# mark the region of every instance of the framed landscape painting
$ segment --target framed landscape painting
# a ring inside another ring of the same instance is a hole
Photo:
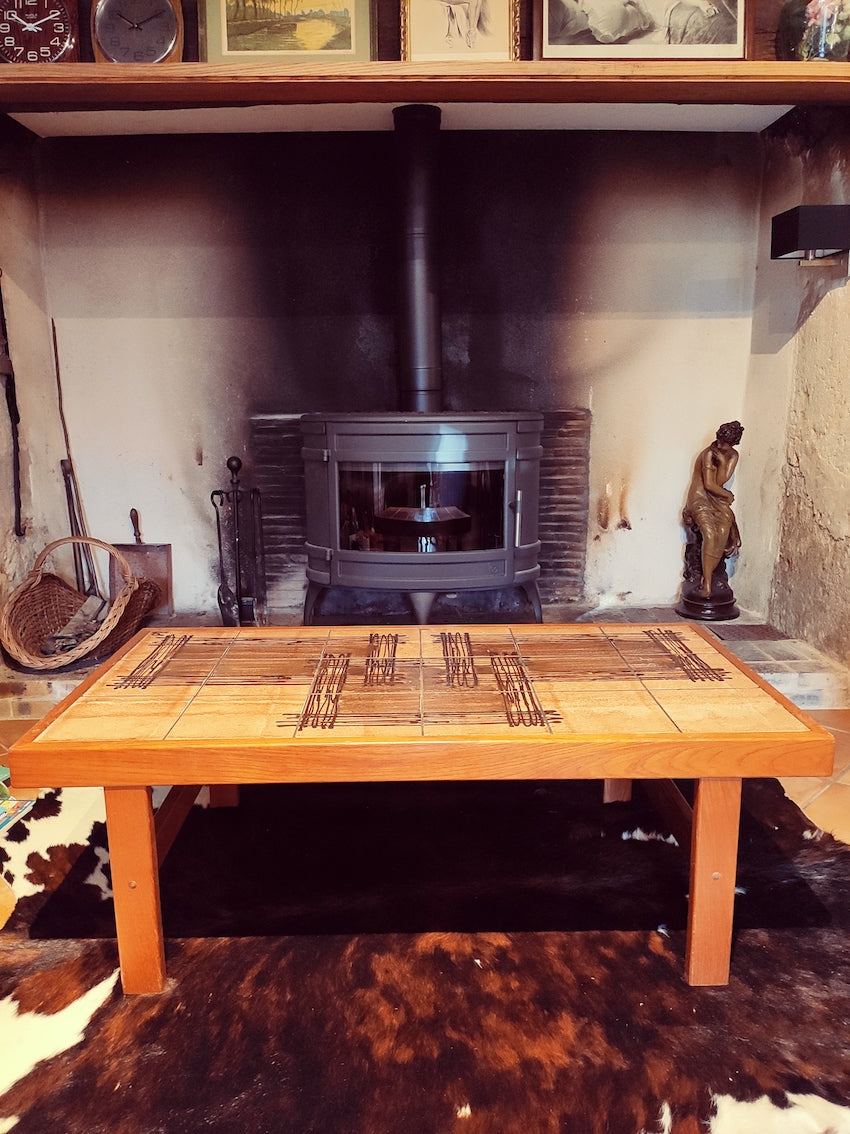
[[[540,57],[556,59],[575,58],[742,58],[744,54],[744,0],[588,0],[538,0]]]
[[[519,0],[402,0],[401,15],[401,60],[413,62],[438,61],[511,61],[519,58]]]
[[[205,0],[203,27],[204,57],[209,62],[236,61],[298,63],[368,61],[372,54],[371,0]]]

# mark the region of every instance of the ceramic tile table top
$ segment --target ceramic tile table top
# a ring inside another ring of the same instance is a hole
[[[620,790],[634,779],[670,784],[673,778],[696,780],[693,808],[677,793],[674,810],[687,820],[692,853],[685,970],[690,984],[707,985],[728,982],[742,777],[828,775],[832,767],[833,737],[742,664],[698,624],[593,624],[490,626],[204,628],[142,631],[9,749],[13,789],[22,797],[44,787],[104,786],[122,980],[127,993],[156,992],[163,987],[165,968],[157,868],[201,784],[540,779],[599,779]],[[150,787],[163,783],[183,785],[170,796],[153,818]]]

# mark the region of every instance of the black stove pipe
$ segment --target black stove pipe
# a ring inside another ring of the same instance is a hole
[[[400,203],[398,350],[399,354],[398,407],[402,412],[433,413],[443,410],[442,351],[437,248],[435,228],[438,155],[441,110],[437,106],[412,104],[393,108]]]

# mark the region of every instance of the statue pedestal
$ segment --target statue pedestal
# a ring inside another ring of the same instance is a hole
[[[701,554],[702,538],[698,528],[695,524],[688,532],[688,540],[685,547],[685,568],[680,600],[675,609],[678,614],[688,618],[706,621],[723,621],[737,618],[740,612],[729,584],[725,557],[720,561],[712,576],[710,593],[707,597],[699,593],[702,578],[701,571]]]
[[[675,609],[678,614],[688,618],[707,621],[716,621],[731,620],[737,618],[740,612],[735,602],[734,595],[727,582],[724,588],[712,588],[712,592],[708,597],[697,594],[697,586],[684,584],[680,600]]]

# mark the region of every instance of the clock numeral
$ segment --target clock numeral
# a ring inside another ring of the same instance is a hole
[[[26,58],[28,62],[38,62],[39,58],[38,51],[31,50],[26,53]]]

